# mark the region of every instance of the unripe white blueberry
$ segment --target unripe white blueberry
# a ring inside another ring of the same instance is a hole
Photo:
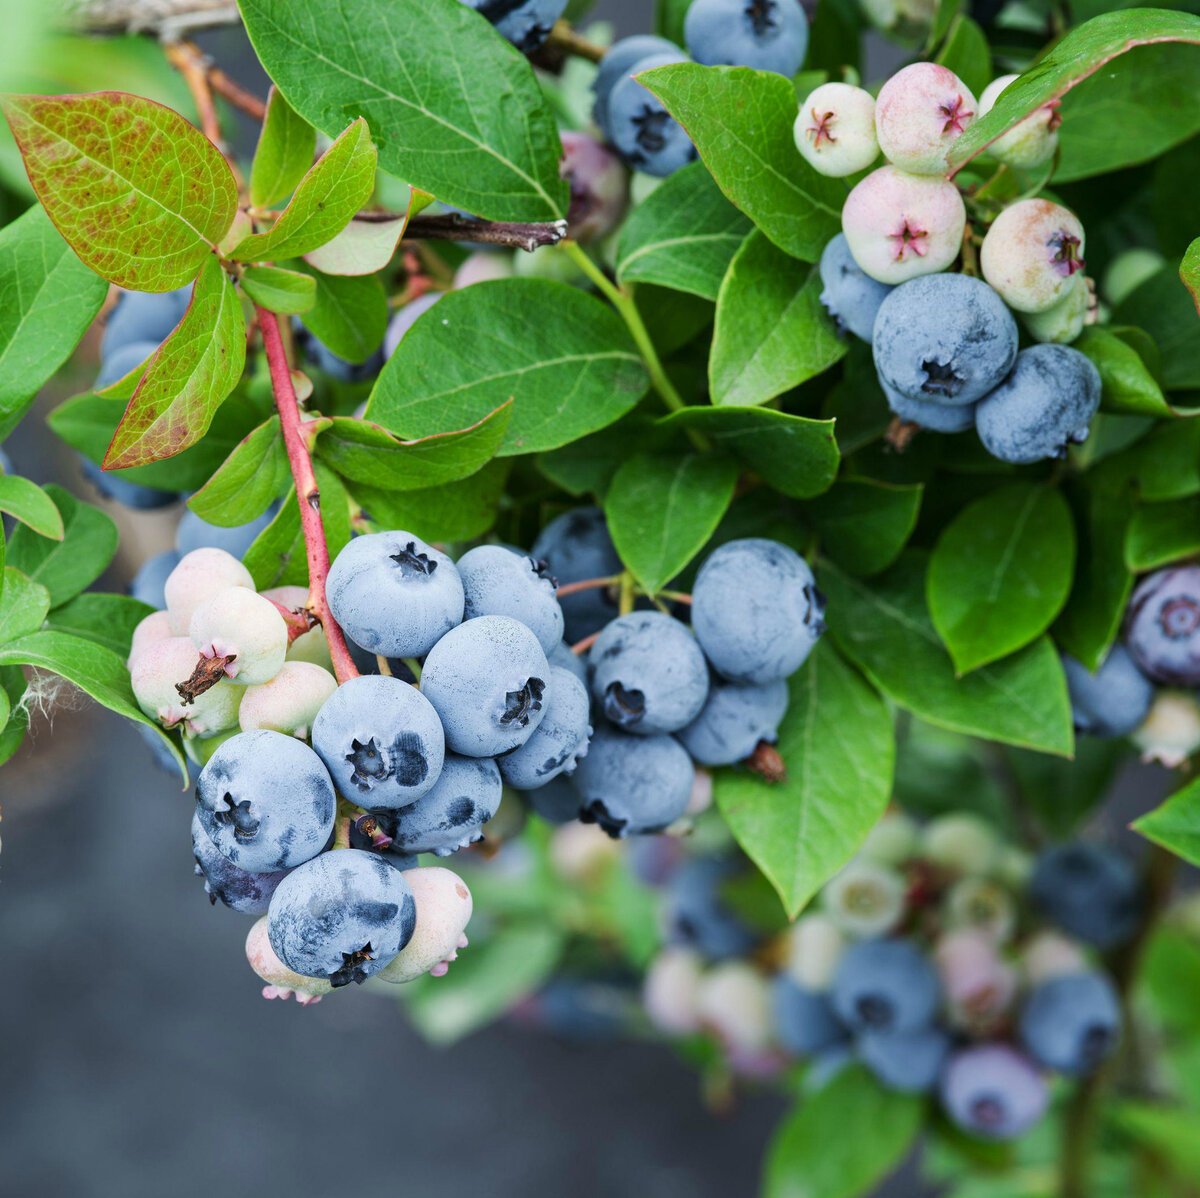
[[[648,1018],[657,1029],[669,1035],[678,1036],[693,1034],[700,1029],[698,999],[703,973],[703,959],[693,950],[680,947],[669,947],[660,952],[646,970],[643,988],[643,1002]]]
[[[157,611],[146,617],[135,627],[126,664],[130,667],[141,651],[150,645],[168,639],[173,636],[168,615],[166,611]]]
[[[895,871],[865,860],[856,860],[851,862],[826,885],[822,893],[822,904],[830,919],[847,935],[858,937],[883,936],[900,922],[906,908],[906,886],[903,878]]]
[[[786,945],[785,971],[802,989],[819,992],[827,990],[846,946],[846,939],[836,923],[827,915],[813,912],[802,917],[785,933]]]
[[[131,668],[132,689],[142,711],[168,729],[182,724],[186,732],[197,737],[209,737],[237,725],[239,705],[242,697],[241,689],[224,679],[185,706],[175,687],[190,677],[197,663],[197,649],[188,637],[173,637],[146,646],[138,655]]]
[[[619,856],[619,842],[610,837],[596,824],[585,824],[575,821],[555,828],[551,835],[548,850],[549,858],[556,871],[565,879],[577,882],[594,882]]]
[[[1168,768],[1176,768],[1200,749],[1200,706],[1195,695],[1186,691],[1165,690],[1158,692],[1143,723],[1130,737],[1142,753],[1143,762],[1157,761]]]
[[[1063,934],[1052,930],[1044,930],[1036,933],[1023,946],[1020,961],[1026,984],[1031,987],[1056,977],[1073,975],[1084,972],[1088,969],[1087,957],[1081,945]]]
[[[972,875],[985,875],[991,872],[996,864],[1001,843],[991,825],[974,814],[959,812],[941,816],[931,821],[924,830],[922,848],[925,856],[935,864],[959,874]]]
[[[307,662],[285,662],[275,676],[267,682],[248,686],[239,709],[239,722],[243,731],[267,729],[306,740],[318,711],[338,686],[336,679],[328,670]]]
[[[303,661],[320,666],[332,672],[333,665],[324,631],[318,623],[290,643],[286,656],[287,661]],[[308,589],[300,586],[281,586],[259,592],[266,598],[292,611],[296,611],[307,606],[309,595]]]
[[[168,577],[164,589],[171,631],[174,636],[184,636],[188,634],[191,618],[196,609],[218,594],[230,588],[244,588],[254,591],[254,581],[249,572],[239,560],[223,550],[214,548],[201,548],[190,552],[183,557]]]
[[[797,147],[804,159],[820,173],[832,177],[843,177],[867,168],[877,157],[879,150],[875,127],[875,101],[868,91],[845,83],[831,82],[819,86],[804,99],[794,126],[794,135]]]
[[[1110,263],[1103,276],[1102,293],[1107,302],[1115,306],[1121,304],[1130,294],[1167,264],[1165,258],[1158,252],[1142,248],[1133,248],[1121,252]]]
[[[226,674],[240,685],[250,685],[268,682],[278,674],[286,658],[288,631],[282,616],[271,601],[246,588],[229,588],[209,600],[194,611],[189,628],[192,643],[202,656],[216,658],[229,657],[233,659],[225,667]]]
[[[1092,296],[1092,292],[1085,275],[1078,273],[1069,282],[1066,295],[1057,303],[1044,312],[1023,314],[1023,323],[1034,341],[1047,343],[1069,344],[1078,338],[1086,324]]]
[[[988,147],[988,151],[999,161],[1018,169],[1029,169],[1043,164],[1053,157],[1058,145],[1057,130],[1061,122],[1058,101],[1043,106],[1022,120]],[[990,112],[1005,89],[1020,76],[1009,74],[995,79],[984,90],[979,99],[979,115],[983,116]]]
[[[870,23],[876,28],[886,33],[893,33],[907,40],[914,38],[928,30],[936,13],[937,0],[860,0],[862,9]]]
[[[859,857],[886,866],[899,867],[915,855],[919,841],[919,830],[915,821],[897,809],[884,814],[867,835],[859,851]]]
[[[409,982],[427,973],[440,978],[458,956],[458,949],[468,946],[465,930],[473,912],[472,896],[466,884],[453,871],[440,867],[423,867],[403,871],[402,875],[411,888],[416,910],[416,922],[412,937],[396,957],[377,975],[381,980],[397,984]]]
[[[998,944],[1006,943],[1015,932],[1017,913],[1012,896],[1006,887],[993,880],[977,877],[963,877],[952,885],[944,898],[944,913],[946,926],[952,929],[970,929],[982,933]]]
[[[476,251],[465,258],[454,273],[452,285],[454,289],[461,289],[478,283],[509,278],[514,274],[512,253],[500,251]]]
[[[951,265],[960,252],[966,219],[964,203],[956,187],[946,180],[908,174],[891,165],[875,169],[852,189],[842,209],[842,225],[852,256],[864,272],[881,283],[898,284],[921,275],[940,272]]]
[[[1066,209],[1045,199],[1026,199],[1012,204],[998,216],[985,236],[980,253],[980,265],[985,279],[1013,309],[1026,313],[1044,312],[1067,297],[1074,275],[1084,269],[1084,230],[1078,219]]]
[[[710,772],[702,768],[696,768],[691,796],[684,813],[684,817],[696,817],[710,808],[713,800],[713,778]]]
[[[268,917],[263,916],[253,924],[247,936],[246,945],[247,960],[255,974],[267,984],[263,990],[263,997],[270,999],[286,999],[293,994],[301,1005],[317,1002],[322,997],[332,992],[333,988],[329,981],[323,978],[305,976],[295,973],[280,961],[270,944],[267,931]]]
[[[958,76],[942,65],[919,61],[897,72],[881,88],[875,106],[875,120],[878,143],[884,155],[894,166],[913,174],[943,177],[949,169],[948,152],[975,117],[978,107],[974,96]]]
[[[697,994],[696,1009],[701,1025],[712,1031],[728,1052],[739,1055],[749,1055],[763,1052],[769,1047],[772,1036],[772,1021],[769,986],[765,978],[754,968],[742,961],[729,961],[717,964],[702,977]]]
[[[996,876],[1005,884],[1018,892],[1026,886],[1033,872],[1034,858],[1030,853],[1014,845],[1007,845],[1002,847],[996,866]]]
[[[942,985],[947,1017],[952,1026],[977,1034],[985,1034],[993,1030],[1010,1009],[1016,996],[1018,979],[1016,971],[999,957],[993,942],[987,935],[977,931],[963,930],[949,933],[940,938],[935,948],[934,959]]]

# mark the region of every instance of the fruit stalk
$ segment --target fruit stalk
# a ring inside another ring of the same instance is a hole
[[[330,561],[320,508],[320,493],[307,445],[301,429],[299,408],[276,314],[256,306],[256,313],[269,366],[275,400],[290,468],[294,481],[308,563],[310,583],[309,607],[324,630],[337,679],[341,684],[358,675],[341,629],[328,607],[325,586],[330,566]]]

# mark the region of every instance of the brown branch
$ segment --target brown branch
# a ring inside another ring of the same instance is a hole
[[[67,0],[64,22],[72,31],[97,35],[152,34],[164,42],[177,41],[196,30],[240,23],[241,18],[236,4],[230,0]]]
[[[469,241],[520,249],[531,252],[540,247],[558,244],[567,236],[566,220],[548,223],[494,222],[474,219],[455,213],[440,215],[420,214],[410,219],[405,235],[406,239],[427,239],[457,241]]]
[[[266,105],[263,100],[242,87],[228,76],[217,66],[209,64],[207,71],[208,81],[212,91],[219,95],[234,107],[255,121],[261,123],[266,117]]]
[[[190,42],[178,42],[165,46],[165,54],[169,62],[180,74],[187,85],[197,112],[202,133],[224,154],[225,149],[220,123],[209,84],[203,54]]]

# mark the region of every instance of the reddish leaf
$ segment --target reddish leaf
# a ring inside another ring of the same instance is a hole
[[[1180,265],[1180,276],[1192,297],[1197,309],[1197,313],[1200,314],[1200,237],[1191,242]]]

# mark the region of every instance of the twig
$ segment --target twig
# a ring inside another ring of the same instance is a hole
[[[270,600],[283,618],[288,631],[288,641],[289,645],[314,627],[316,621],[311,612],[306,609],[293,610],[274,600]]]
[[[585,638],[571,646],[572,651],[576,656],[581,656],[588,652],[595,643],[600,634],[597,632]]]
[[[240,23],[241,18],[237,5],[229,0],[68,0],[64,19],[69,28],[82,33],[108,35],[150,33],[166,42],[178,40],[197,30]]]
[[[338,681],[342,683],[359,675],[341,629],[329,609],[325,589],[330,563],[320,507],[320,494],[311,459],[301,427],[299,412],[288,361],[276,315],[262,308],[256,307],[287,455],[295,487],[307,556],[310,582],[309,608],[323,628]]]
[[[547,39],[547,47],[597,63],[602,60],[607,52],[607,48],[585,38],[573,29],[566,20],[558,20],[553,27]]]
[[[567,225],[565,220],[547,223],[496,222],[473,219],[457,213],[443,214],[419,214],[411,219],[405,232],[406,239],[428,239],[458,241],[470,241],[521,249],[531,253],[541,247],[559,244],[567,235]]]
[[[191,42],[178,42],[165,46],[165,53],[170,64],[180,73],[188,87],[197,111],[201,130],[210,141],[224,152],[224,145],[219,121],[202,55]]]
[[[621,575],[614,575],[605,577],[582,580],[562,585],[557,588],[556,595],[559,599],[589,590],[613,586],[620,582]]]
[[[208,82],[213,91],[254,121],[262,123],[266,115],[266,104],[262,99],[243,88],[228,76],[217,66],[210,64],[207,69]]]

